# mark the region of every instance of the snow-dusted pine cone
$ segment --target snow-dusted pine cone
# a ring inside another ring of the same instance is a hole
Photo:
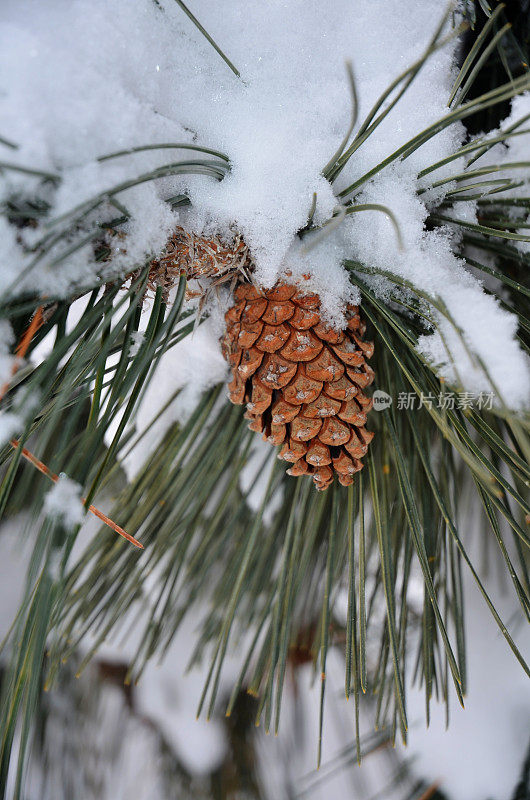
[[[349,306],[347,330],[339,331],[322,322],[319,295],[303,293],[297,286],[279,283],[269,290],[258,290],[253,284],[241,284],[235,292],[236,303],[225,315],[227,329],[223,341],[223,351],[233,370],[233,379],[229,386],[231,401],[236,404],[247,403],[246,417],[250,420],[250,428],[260,433],[272,444],[282,446],[278,457],[293,463],[288,473],[295,476],[311,474],[317,489],[325,489],[332,483],[335,471],[342,485],[350,485],[356,472],[362,468],[361,460],[374,434],[365,430],[366,416],[373,403],[361,391],[373,381],[374,373],[365,361],[373,354],[373,343],[363,341],[365,328],[356,306]]]

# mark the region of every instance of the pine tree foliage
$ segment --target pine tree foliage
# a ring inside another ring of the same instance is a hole
[[[22,796],[25,765],[33,734],[33,717],[41,692],[41,664],[50,686],[60,672],[62,662],[84,647],[82,669],[109,635],[133,625],[143,633],[127,680],[138,680],[148,659],[163,657],[185,615],[196,616],[198,632],[192,663],[210,658],[211,665],[198,712],[211,715],[215,707],[226,653],[241,652],[241,670],[225,712],[230,714],[242,688],[257,697],[257,721],[270,731],[279,729],[284,676],[294,648],[304,645],[321,677],[321,707],[325,701],[327,652],[333,644],[345,648],[345,695],[353,695],[357,712],[357,756],[361,755],[358,721],[359,697],[372,692],[377,698],[376,724],[407,740],[406,687],[412,676],[424,686],[426,720],[433,698],[449,704],[451,695],[463,703],[467,684],[462,573],[469,569],[504,638],[527,675],[530,670],[496,607],[481,566],[472,558],[459,519],[466,502],[480,504],[490,547],[499,549],[522,619],[530,620],[528,557],[530,419],[510,410],[509,397],[492,410],[441,408],[427,403],[413,414],[399,414],[393,406],[370,419],[376,435],[355,486],[316,493],[310,481],[289,478],[271,453],[266,454],[251,483],[264,482],[259,510],[253,511],[239,480],[254,443],[240,408],[229,405],[222,385],[207,392],[185,424],[171,424],[133,481],[126,485],[119,464],[148,431],[134,427],[136,410],[165,353],[201,323],[185,306],[186,277],[182,274],[170,303],[161,285],[151,294],[147,329],[138,350],[130,347],[145,305],[150,259],[129,276],[114,275],[108,242],[128,218],[118,196],[127,186],[177,174],[199,174],[221,181],[230,170],[229,155],[197,146],[172,143],[150,146],[168,149],[168,164],[86,201],[59,217],[51,219],[45,193],[62,177],[19,166],[36,179],[32,197],[11,197],[2,211],[14,226],[33,226],[40,232],[30,270],[58,266],[89,242],[101,263],[100,281],[78,288],[73,297],[3,296],[0,314],[12,324],[19,342],[38,312],[39,323],[3,397],[4,407],[25,414],[25,426],[1,452],[0,508],[5,515],[29,504],[31,520],[27,533],[33,543],[24,600],[4,646],[10,657],[2,685],[0,720],[0,788],[5,793],[8,775],[14,776],[16,798]],[[441,181],[435,171],[447,161],[425,165],[421,173],[435,187],[456,182],[429,217],[428,226],[452,226],[460,232],[461,255],[473,269],[496,278],[502,305],[518,317],[520,346],[530,352],[529,254],[513,247],[513,241],[530,241],[530,235],[517,234],[530,210],[530,197],[514,197],[510,190],[519,186],[518,163],[480,166],[480,157],[495,145],[527,131],[527,118],[498,133],[473,134],[451,159],[466,158],[465,169]],[[443,382],[415,347],[427,324],[436,326],[437,311],[468,345],[442,300],[391,273],[351,260],[344,264],[362,296],[362,312],[376,346],[372,362],[378,385],[395,398],[402,392],[435,397],[463,388]],[[337,215],[319,230],[310,219],[301,234],[309,243],[347,215],[375,209],[394,218],[389,208],[356,203],[357,194],[377,172],[414,152],[440,131],[460,120],[477,126],[515,95],[530,90],[530,76],[515,51],[499,5],[472,40],[443,116],[337,195]],[[86,507],[111,491],[116,497],[109,517],[144,546],[138,550],[106,526],[80,548],[78,532],[41,513],[50,478],[23,461],[26,446],[54,473],[64,473],[81,484]],[[445,46],[441,25],[423,57],[397,77],[356,131],[356,95],[352,74],[352,123],[342,145],[322,171],[332,185],[367,137],[378,136],[378,127],[437,48]],[[475,88],[494,57],[507,68],[502,79],[478,94]],[[425,595],[420,613],[409,605],[409,583],[419,573]],[[455,212],[459,202],[478,200],[479,223],[465,222]],[[390,302],[383,302],[373,290],[374,274],[391,285]],[[31,354],[45,338],[54,342],[45,361],[32,360]],[[336,611],[336,599],[345,588],[349,599],[345,622]],[[84,310],[72,321],[71,308],[82,297]],[[167,198],[172,207],[186,206],[187,196]],[[38,397],[38,407],[21,404],[21,397]],[[101,158],[129,157],[123,150]]]

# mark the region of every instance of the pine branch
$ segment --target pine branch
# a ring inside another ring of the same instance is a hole
[[[268,481],[256,514],[239,482],[243,469],[248,469],[253,440],[240,409],[227,405],[220,386],[206,392],[186,423],[171,425],[134,479],[121,489],[109,517],[145,546],[141,554],[102,527],[74,563],[71,550],[79,533],[41,515],[47,482],[20,463],[24,448],[53,475],[63,472],[80,484],[88,507],[119,474],[121,461],[147,432],[135,429],[135,413],[163,355],[195,328],[184,308],[185,276],[181,274],[172,305],[159,284],[148,306],[148,323],[138,352],[131,352],[132,336],[138,333],[153,261],[150,256],[129,275],[116,274],[103,237],[120,232],[129,215],[119,196],[133,186],[170,176],[198,174],[219,182],[230,172],[229,156],[208,148],[170,142],[103,154],[100,161],[124,157],[152,148],[199,150],[203,157],[172,162],[111,186],[54,218],[45,194],[62,176],[10,161],[1,168],[32,174],[36,187],[34,198],[11,198],[2,209],[11,225],[35,225],[39,232],[21,280],[37,270],[60,266],[88,243],[100,256],[92,285],[74,287],[70,297],[4,294],[0,308],[28,352],[2,393],[4,409],[15,410],[20,396],[41,398],[38,410],[23,404],[16,449],[6,445],[1,452],[0,510],[30,506],[34,549],[23,603],[7,642],[12,656],[2,688],[0,723],[0,792],[5,792],[15,738],[19,737],[16,797],[20,797],[45,654],[47,684],[53,684],[62,663],[92,633],[93,643],[78,667],[81,672],[104,640],[132,619],[143,635],[126,679],[138,680],[148,660],[167,651],[184,617],[192,611],[202,618],[192,664],[209,656],[212,665],[200,704],[209,716],[220,703],[218,694],[225,657],[253,630],[226,713],[232,713],[241,690],[257,695],[257,719],[267,729],[278,729],[287,666],[303,650],[323,677],[329,648],[346,646],[345,692],[354,696],[357,725],[356,758],[361,758],[358,717],[361,695],[375,693],[377,723],[406,738],[408,669],[413,659],[417,680],[423,683],[427,718],[435,694],[449,707],[449,676],[460,702],[467,684],[462,570],[469,569],[504,638],[527,674],[530,670],[495,605],[487,579],[469,556],[458,522],[458,494],[465,489],[483,511],[491,542],[504,562],[522,618],[530,618],[528,547],[529,415],[514,412],[497,387],[500,407],[477,411],[423,402],[463,389],[459,375],[450,387],[416,348],[421,334],[447,325],[491,384],[487,366],[479,361],[442,299],[394,273],[349,259],[344,265],[362,297],[362,306],[376,344],[374,365],[381,384],[392,397],[411,396],[422,403],[414,414],[400,413],[395,406],[372,419],[376,434],[364,478],[348,489],[335,485],[322,495],[284,475],[272,453],[264,457],[251,485],[263,471]],[[526,241],[530,199],[513,195],[521,162],[474,166],[494,146],[524,133],[523,119],[505,131],[473,138],[449,157],[426,166],[418,173],[418,194],[456,182],[431,213],[428,226],[450,225],[464,233],[457,252],[469,266],[498,279],[504,288],[501,303],[519,319],[521,344],[530,349],[530,302],[525,280],[530,257],[509,242]],[[336,195],[341,204],[334,223],[375,204],[355,204],[356,195],[377,173],[411,154],[455,122],[476,120],[530,86],[527,73],[473,97],[474,84],[508,34],[507,25],[495,30],[501,12],[492,16],[455,83],[448,112]],[[444,45],[445,17],[423,56],[391,84],[356,132],[355,101],[349,133],[323,171],[332,184],[358,149],[379,127],[435,50]],[[468,223],[454,214],[457,203],[477,199],[479,222]],[[419,574],[425,590],[422,608],[414,607],[409,589]],[[344,586],[349,596],[346,623],[339,622],[335,602]],[[46,336],[54,339],[47,359],[33,364],[32,355]],[[457,158],[465,161],[451,177],[436,178],[436,171]],[[185,206],[190,200],[181,194],[166,198],[171,207]],[[377,280],[388,287],[386,302],[374,289]],[[85,304],[71,328],[72,305]],[[150,597],[146,596],[147,577],[156,575]],[[317,231],[311,215],[303,234]],[[278,505],[271,521],[264,522],[265,511]],[[106,437],[111,425],[116,432],[108,445]]]

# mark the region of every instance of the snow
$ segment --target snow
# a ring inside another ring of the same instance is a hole
[[[466,569],[464,577],[467,613],[466,618],[468,689],[463,710],[454,698],[451,704],[449,727],[445,727],[445,708],[434,701],[431,705],[431,725],[426,731],[423,723],[425,695],[421,689],[411,687],[408,697],[409,715],[411,722],[408,751],[416,760],[416,772],[440,781],[440,789],[451,799],[482,800],[486,797],[499,800],[512,796],[529,744],[530,693],[527,676],[515,660],[470,575]],[[512,599],[502,595],[495,597],[496,608],[505,620],[516,620],[515,640],[525,659],[530,657],[530,633]],[[475,534],[482,537],[485,532],[476,528]],[[481,558],[477,551],[473,558]]]
[[[287,672],[279,737],[265,735],[262,727],[256,730],[257,764],[268,797],[286,797],[286,781],[297,787],[312,784],[310,796],[317,800],[371,797],[383,788],[403,757],[411,759],[414,774],[429,782],[440,780],[440,790],[451,800],[504,800],[513,794],[528,744],[528,718],[530,711],[528,680],[494,623],[468,572],[464,571],[469,692],[463,712],[453,697],[449,730],[445,731],[444,708],[432,701],[430,729],[424,730],[424,691],[408,688],[409,746],[405,749],[398,745],[394,763],[384,749],[365,758],[360,770],[345,758],[334,760],[349,747],[353,753],[353,700],[346,704],[343,693],[344,663],[339,648],[329,650],[327,666],[328,684],[324,725],[324,759],[320,773],[314,773],[317,743],[320,687],[309,665]],[[185,675],[186,666],[195,643],[197,616],[187,617],[161,665],[150,661],[138,685],[133,687],[137,717],[157,726],[185,767],[194,775],[206,775],[222,761],[227,745],[221,709],[210,722],[195,719],[197,704],[208,668],[208,661]],[[98,795],[102,800],[123,796],[166,797],[159,785],[159,766],[153,744],[144,727],[128,723],[118,699],[122,692],[109,686],[98,704],[91,744],[103,758],[98,762],[102,783]],[[0,563],[0,640],[6,635],[22,596],[27,565],[31,556],[31,539],[23,534],[35,527],[31,515],[20,514],[3,522],[0,531],[3,545]],[[125,636],[104,642],[99,651],[99,659],[126,664],[134,655],[142,627],[138,616]],[[490,589],[502,618],[513,622],[514,604],[496,584],[500,566],[492,551]],[[240,670],[240,658],[236,653],[227,657],[219,696],[226,699]],[[462,522],[466,534],[472,530],[475,549],[481,549],[483,518],[472,507]],[[523,655],[528,657],[530,645],[529,630],[510,624]],[[373,706],[365,705],[361,715],[361,734],[369,734],[373,723]],[[79,538],[84,541],[95,533],[100,523],[88,514]],[[61,749],[53,750],[56,741],[54,732],[47,741],[54,759],[60,762]],[[73,736],[88,722],[84,717],[76,717]],[[58,744],[73,732],[62,723]],[[385,789],[388,800],[404,796],[403,786],[394,794]],[[90,768],[89,762],[77,763],[75,769]],[[108,512],[108,498],[97,502]],[[88,680],[89,698],[95,698]],[[421,591],[414,591],[421,606]],[[328,763],[336,768],[328,775]]]
[[[496,403],[501,398],[509,408],[524,408],[530,401],[530,374],[527,359],[514,340],[517,329],[517,321],[515,317],[498,309],[497,304],[492,298],[484,293],[477,295],[474,287],[465,286],[449,287],[440,295],[451,312],[454,324],[440,316],[438,327],[442,332],[420,337],[419,350],[436,365],[438,373],[450,381],[466,387],[473,393],[488,392],[493,387],[496,391]],[[469,330],[472,324],[480,334],[474,341],[470,335]],[[499,348],[499,342],[503,342],[503,348]],[[448,360],[448,349],[452,360]]]
[[[6,444],[23,426],[23,420],[18,414],[6,411],[0,411],[0,446]]]
[[[144,333],[141,331],[132,331],[131,338],[132,342],[129,348],[129,355],[132,356],[136,355],[139,351],[141,347],[144,342]]]
[[[9,381],[11,377],[14,359],[10,354],[10,350],[14,342],[13,332],[11,326],[7,320],[0,320],[0,387],[2,387]],[[2,221],[0,218],[0,226]],[[1,235],[1,227],[0,230]]]
[[[255,437],[247,462],[242,469],[239,478],[239,483],[241,490],[245,495],[248,506],[256,513],[262,511],[263,524],[267,526],[271,523],[283,500],[283,492],[281,485],[269,499],[264,508],[263,503],[275,461],[276,453],[271,452],[271,446],[259,437]]]
[[[9,410],[0,410],[0,446],[5,444],[13,437],[20,434],[24,429],[27,422],[33,419],[40,406],[40,392],[34,390],[30,392],[24,386],[13,393]],[[7,377],[11,377],[12,371],[12,367],[17,364],[17,358],[11,361],[12,366]]]
[[[55,484],[46,494],[44,501],[44,512],[50,517],[57,519],[67,528],[72,528],[82,523],[85,517],[85,508],[81,501],[81,486],[76,482],[69,478],[62,473]]]
[[[133,448],[122,464],[131,479],[144,462],[147,453],[151,452],[160,440],[168,426],[173,422],[183,422],[192,414],[203,392],[226,380],[228,369],[219,347],[219,341],[224,331],[224,311],[228,306],[227,292],[220,292],[207,307],[210,311],[209,316],[185,338],[170,349],[161,360],[147,387],[143,400],[135,417],[136,428],[141,431],[148,429],[139,448]],[[106,440],[110,442],[120,420],[116,420],[106,433]],[[137,333],[132,348],[141,344],[142,332]],[[141,325],[148,317],[148,306],[146,306]],[[163,413],[162,409],[171,397],[175,397]],[[184,322],[194,321],[192,317]]]
[[[513,98],[511,105],[511,113],[502,123],[497,131],[492,132],[492,137],[513,127],[515,123],[525,119],[525,121],[516,128],[517,134],[507,139],[505,144],[496,144],[476,162],[476,166],[487,166],[491,164],[508,164],[513,163],[528,164],[528,157],[530,140],[529,121],[525,118],[530,116],[530,91]],[[517,181],[522,181],[522,185],[510,189],[509,196],[504,192],[499,193],[499,197],[528,197],[530,172],[528,167],[514,169],[514,175]],[[530,216],[520,216],[522,209],[513,207],[507,210],[507,215],[527,223],[530,221]],[[512,245],[523,253],[530,253],[530,242],[512,241]],[[515,231],[516,233],[528,235],[528,228],[520,228]],[[501,172],[501,176],[510,176],[509,170],[505,173]]]
[[[423,226],[428,212],[420,196],[416,196],[402,174],[403,164],[376,179],[361,195],[361,202],[386,203],[396,215],[406,247],[400,253],[391,238],[390,222],[381,213],[371,212],[355,215],[351,223],[350,253],[357,261],[391,273],[411,283],[448,312],[433,311],[432,317],[437,330],[420,338],[418,350],[431,361],[441,376],[474,393],[494,391],[498,402],[499,394],[509,408],[524,408],[530,404],[530,367],[528,359],[515,340],[517,321],[514,316],[501,309],[496,299],[484,292],[479,282],[452,251],[453,230],[424,231]],[[386,290],[376,283],[373,288],[380,293]],[[469,207],[461,213],[470,213]]]
[[[195,632],[189,624],[175,638],[167,655],[162,664],[148,663],[144,677],[136,687],[136,700],[140,711],[147,717],[157,722],[164,734],[193,774],[200,775],[213,771],[219,767],[226,752],[226,742],[221,718],[214,718],[209,722],[203,717],[196,719],[198,700],[203,688],[205,675],[203,670],[195,670],[185,673],[185,658],[189,657],[190,645],[194,640]],[[228,684],[226,676],[224,680],[228,691]]]
[[[4,0],[0,33],[0,71],[11,76],[1,95],[2,135],[19,145],[17,150],[2,147],[2,160],[62,175],[60,185],[45,190],[54,218],[115,185],[180,159],[200,158],[204,155],[176,149],[151,150],[98,162],[96,158],[123,148],[155,143],[192,142],[227,153],[232,169],[221,183],[204,175],[166,177],[130,188],[116,196],[132,215],[126,226],[126,247],[119,242],[111,270],[123,273],[160,249],[177,223],[199,232],[241,232],[252,250],[258,281],[268,287],[289,268],[295,279],[310,274],[307,288],[320,292],[326,319],[341,326],[345,302],[359,301],[340,262],[352,257],[378,269],[389,269],[445,303],[463,332],[467,346],[487,362],[493,383],[505,389],[505,401],[516,409],[527,405],[530,391],[529,366],[515,343],[513,323],[454,255],[455,226],[428,233],[423,227],[428,210],[453,184],[418,195],[418,188],[459,171],[463,160],[452,162],[418,182],[418,170],[451,154],[463,141],[464,129],[459,123],[443,131],[405,159],[378,173],[356,200],[387,205],[397,217],[406,249],[399,253],[394,228],[382,213],[368,211],[352,215],[311,249],[297,238],[316,194],[315,223],[329,220],[339,201],[321,172],[348,129],[351,103],[344,61],[351,59],[358,89],[360,122],[392,80],[422,54],[441,16],[437,0],[411,0],[386,2],[383,26],[379,4],[362,0],[353,14],[348,0],[337,0],[333,14],[324,14],[318,0],[245,5],[236,0],[220,4],[196,0],[192,10],[242,73],[238,79],[175,3],[119,0],[68,3],[58,0],[43,5],[35,0]],[[457,39],[433,55],[391,113],[357,151],[335,185],[338,192],[446,112]],[[35,288],[65,294],[75,283],[92,283],[97,270],[89,245],[55,264],[65,248],[57,247],[23,280],[17,279],[26,263],[18,240],[35,241],[36,231],[16,232],[2,221],[1,246],[5,266],[0,275],[0,287]],[[471,362],[452,326],[435,311],[434,320],[452,352],[449,358],[436,331],[424,337],[419,348],[449,381],[457,380],[451,361],[456,360],[465,388],[478,392],[492,387],[486,375]],[[33,195],[37,177],[6,169],[1,176],[0,196]],[[164,200],[185,190],[194,204],[191,212],[172,212]],[[88,217],[92,225],[119,213],[109,205]],[[527,136],[511,139],[510,159],[527,147]],[[528,112],[528,97],[515,101],[513,115]],[[475,211],[471,205],[454,212],[472,220]],[[209,352],[213,361],[219,349],[216,341]]]

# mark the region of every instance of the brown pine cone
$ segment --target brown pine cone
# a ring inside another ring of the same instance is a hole
[[[250,268],[251,260],[247,245],[239,234],[229,244],[217,236],[207,238],[187,231],[179,226],[168,240],[161,255],[150,263],[149,281],[154,285],[172,286],[180,273],[186,274],[188,280],[204,277],[219,280],[229,278]]]
[[[235,234],[230,241],[215,235],[207,237],[187,231],[181,227],[177,227],[166,243],[161,253],[150,262],[147,286],[152,292],[162,286],[164,302],[168,302],[171,290],[178,281],[181,275],[185,275],[188,280],[206,278],[211,282],[210,286],[215,286],[228,281],[235,281],[236,277],[248,280],[253,267],[249,249],[240,234]],[[112,252],[120,251],[126,253],[126,238],[124,233],[109,228],[104,237],[97,245],[95,255],[98,260],[110,261]],[[192,290],[187,289],[187,297],[202,297],[204,302],[207,290]],[[135,280],[140,274],[142,270],[136,270],[126,275],[126,280]],[[124,240],[124,245],[118,248],[116,244],[117,240]]]
[[[349,306],[347,329],[339,332],[323,322],[320,315],[320,300],[317,294],[305,294],[296,286],[278,282],[271,290],[258,290],[253,284],[241,284],[235,292],[236,303],[225,315],[227,329],[223,341],[223,354],[232,367],[233,379],[229,386],[230,398],[234,404],[247,403],[246,417],[250,420],[250,427],[274,445],[282,445],[279,457],[292,463],[289,475],[312,475],[317,489],[325,489],[332,483],[335,471],[341,484],[346,486],[353,483],[353,475],[363,467],[361,459],[374,435],[363,428],[372,403],[361,391],[373,381],[374,373],[365,361],[373,354],[373,343],[363,341],[365,325],[356,306]]]

